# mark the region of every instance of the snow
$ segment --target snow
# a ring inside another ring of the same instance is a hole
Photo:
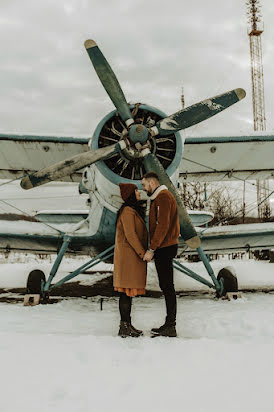
[[[18,253],[10,253],[8,259],[0,255],[0,288],[22,288],[26,286],[26,281],[29,273],[33,270],[37,269],[42,270],[45,274],[46,278],[48,278],[51,269],[56,258],[56,255],[50,255],[44,258],[41,258],[37,255]],[[58,281],[91,259],[87,257],[65,257],[61,263],[58,270],[53,283]],[[70,280],[70,282],[79,281],[85,285],[91,285],[104,278],[110,275],[110,273],[100,273],[100,271],[111,271],[114,266],[110,264],[100,263],[96,265],[94,274],[90,275],[82,274]]]
[[[261,290],[274,289],[274,264],[271,264],[267,261],[243,260],[230,260],[224,259],[210,262],[213,269],[216,276],[217,276],[220,270],[225,267],[230,267],[234,269],[237,276],[239,289],[257,289]],[[188,277],[186,277],[179,272],[175,270],[175,282],[177,290],[209,290],[206,286],[199,283]],[[191,269],[208,280],[211,280],[205,268],[201,262],[196,263],[184,263],[187,267]]]
[[[85,299],[68,298],[56,304],[25,307],[21,304],[0,303],[1,410],[7,412],[22,411],[39,412],[134,411],[171,411],[184,410],[188,412],[274,412],[273,388],[274,370],[273,350],[274,338],[274,297],[272,293],[243,293],[243,298],[233,301],[215,300],[211,294],[205,295],[178,297],[177,339],[150,338],[149,328],[162,324],[165,313],[164,300],[141,297],[133,299],[132,321],[135,326],[144,330],[145,335],[137,339],[122,339],[117,336],[119,321],[117,298],[104,298],[102,312],[100,308],[100,296]],[[274,284],[274,265],[264,262],[248,261],[229,261],[225,260],[211,262],[215,271],[227,265],[234,266],[241,286],[272,288]],[[29,270],[38,266],[48,272],[53,261],[35,258],[14,256],[0,265],[0,287],[22,284]],[[186,276],[176,273],[176,289],[195,290]],[[60,275],[82,263],[81,259],[67,259],[60,269]],[[149,275],[149,287],[158,288],[152,264]],[[192,269],[203,272],[200,263],[187,263]],[[81,282],[91,278],[82,274]],[[102,263],[98,270],[104,268]]]
[[[224,257],[219,260],[212,260],[211,265],[216,276],[223,267],[231,267],[235,270],[238,280],[239,289],[264,290],[269,290],[274,289],[274,265],[268,263],[268,261],[257,261],[250,259],[246,255],[243,260],[229,260],[228,257]],[[26,280],[29,273],[35,269],[41,269],[48,278],[52,266],[56,258],[56,255],[50,255],[45,258],[41,258],[37,255],[18,253],[10,253],[9,257],[7,258],[0,254],[0,288],[22,288],[26,286]],[[70,282],[78,281],[82,284],[91,285],[103,278],[110,275],[113,269],[113,265],[101,262],[92,268],[95,274],[89,275],[82,274],[70,280]],[[178,292],[183,291],[211,291],[208,287],[198,282],[174,269],[174,277],[175,287]],[[65,256],[54,279],[54,283],[62,278],[85,263],[89,261],[90,258],[86,256],[72,257]],[[160,291],[157,275],[154,263],[150,263],[148,267],[147,290]],[[202,262],[190,263],[183,260],[178,260],[183,264],[209,281],[211,280]],[[109,271],[109,273],[99,273],[102,271]]]
[[[1,405],[3,411],[85,411],[89,410],[104,411],[148,411],[185,410],[189,412],[210,411],[273,411],[274,403],[272,395],[273,369],[274,317],[273,295],[249,295],[240,301],[228,302],[197,298],[178,298],[178,339],[159,338],[151,339],[148,330],[163,321],[164,299],[138,298],[134,301],[133,315],[134,325],[145,329],[145,336],[137,339],[121,339],[116,336],[119,321],[116,298],[104,301],[103,311],[99,310],[98,299],[73,299],[49,306],[25,307],[18,305],[1,304],[0,335],[0,354],[2,383]]]

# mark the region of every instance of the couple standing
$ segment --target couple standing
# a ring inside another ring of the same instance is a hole
[[[147,263],[154,259],[159,281],[159,285],[164,294],[167,314],[165,322],[161,327],[152,329],[153,336],[161,336],[176,337],[176,297],[173,280],[173,272],[172,259],[177,255],[178,241],[180,229],[176,200],[164,185],[160,185],[158,175],[152,171],[145,174],[142,180],[143,190],[149,195],[151,202],[149,217],[149,231],[150,245],[148,249],[148,235],[145,222],[146,202],[140,201],[140,193],[135,184],[120,184],[120,193],[124,202],[117,214],[116,233],[114,256],[114,289],[120,293],[119,308],[121,318],[120,327],[118,335],[122,337],[132,336],[137,337],[144,334],[131,324],[131,311],[132,297],[145,294],[147,270]]]

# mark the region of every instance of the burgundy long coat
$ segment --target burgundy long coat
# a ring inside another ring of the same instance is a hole
[[[146,284],[147,268],[147,263],[142,260],[148,245],[148,232],[144,221],[133,208],[126,206],[119,217],[116,229],[116,234],[114,254],[114,266],[113,283],[114,287],[125,288],[144,289]]]

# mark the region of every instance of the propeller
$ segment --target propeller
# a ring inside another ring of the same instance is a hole
[[[202,101],[179,111],[157,122],[155,126],[151,128],[152,134],[155,135],[159,134],[166,136],[187,128],[203,121],[217,114],[245,97],[246,93],[243,89],[239,88]]]
[[[58,180],[65,176],[71,175],[74,172],[105,158],[106,158],[115,153],[126,148],[126,144],[123,140],[119,142],[110,146],[105,147],[74,156],[70,158],[40,170],[34,173],[23,178],[20,183],[21,187],[26,190],[47,183],[51,181]]]
[[[117,109],[122,119],[126,124],[128,126],[134,123],[130,110],[125,98],[124,94],[116,77],[109,64],[101,51],[94,40],[86,40],[84,44],[91,61],[98,76],[103,86],[108,94],[114,105]]]

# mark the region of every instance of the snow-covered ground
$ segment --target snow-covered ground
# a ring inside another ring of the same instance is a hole
[[[8,412],[19,411],[46,411],[152,411],[183,410],[190,412],[263,411],[274,411],[273,389],[274,369],[273,353],[274,337],[274,295],[248,294],[241,300],[231,302],[214,300],[210,298],[178,298],[178,339],[149,338],[149,328],[162,323],[164,311],[164,299],[138,298],[134,301],[133,315],[134,325],[145,329],[145,336],[137,339],[120,339],[117,334],[119,320],[116,299],[105,300],[102,311],[100,311],[98,298],[90,299],[72,299],[48,306],[26,307],[20,305],[0,304],[0,311],[1,410]]]
[[[11,253],[7,258],[0,254],[0,288],[18,288],[26,286],[27,277],[31,270],[38,269],[43,270],[47,278],[57,255],[51,255],[44,259],[40,258],[39,256],[20,253]],[[260,261],[250,260],[246,257],[242,260],[229,260],[226,256],[215,261],[210,262],[216,276],[221,269],[228,266],[232,267],[236,272],[240,289],[256,289],[261,290],[274,289],[274,264],[269,264],[268,261]],[[210,291],[208,287],[188,277],[175,269],[174,273],[175,285],[177,291]],[[65,256],[55,277],[54,282],[60,279],[89,260],[89,257],[69,257]],[[103,275],[96,271],[112,271],[113,266],[109,264],[100,263],[92,269],[96,272],[91,275],[81,275],[71,280],[72,281],[76,280],[86,285],[90,285],[108,275],[107,273]],[[151,263],[148,270],[147,289],[159,291],[158,281],[154,263]],[[196,263],[190,263],[181,261],[183,264],[210,281],[210,279],[202,262]]]
[[[229,302],[215,299],[210,295],[194,297],[178,297],[178,339],[160,338],[150,339],[150,328],[161,324],[164,317],[164,300],[141,297],[134,299],[132,316],[134,325],[144,329],[145,337],[122,339],[117,336],[119,318],[116,298],[105,298],[102,312],[100,308],[100,297],[84,299],[71,298],[52,305],[25,307],[21,304],[0,303],[0,341],[1,411],[9,412],[22,411],[36,412],[137,411],[143,411],[230,412],[274,412],[273,384],[274,376],[274,293],[245,293],[242,299]],[[214,270],[232,263],[238,274],[240,285],[274,286],[274,264],[249,261],[214,261]],[[35,268],[37,264],[47,272],[50,268],[50,263],[30,256],[26,262],[0,263],[0,287],[22,286],[29,269]],[[193,289],[187,278],[176,273],[176,288]],[[61,266],[60,276],[72,268],[72,261],[68,261]],[[150,271],[149,288],[157,288],[155,273]],[[81,282],[89,282],[90,277],[82,274]],[[201,264],[192,264],[196,269]]]

